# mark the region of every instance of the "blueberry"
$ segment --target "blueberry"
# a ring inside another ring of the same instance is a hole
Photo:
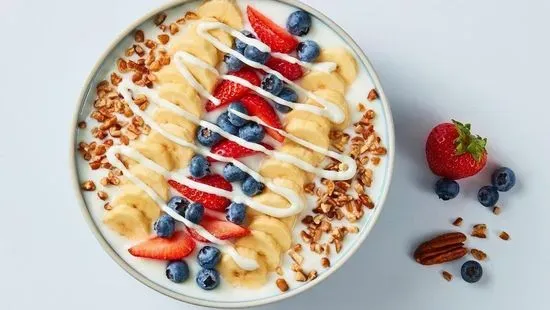
[[[244,64],[241,60],[234,56],[230,54],[226,54],[224,57],[224,61],[226,65],[229,72],[234,72],[239,70],[243,68]]]
[[[253,122],[249,122],[239,129],[238,133],[239,137],[245,140],[250,142],[257,143],[261,142],[265,136],[265,131],[263,127],[258,124]]]
[[[244,114],[248,115],[248,111],[240,101],[236,101],[236,102],[231,103],[228,108],[229,115],[229,122],[235,126],[240,127],[242,127],[245,123],[246,125],[247,120],[243,119],[230,111],[235,110],[243,114]]]
[[[273,74],[267,74],[263,79],[261,83],[261,88],[276,96],[278,96],[282,90],[284,85],[282,81],[278,77]]]
[[[221,253],[219,249],[215,247],[211,246],[203,246],[205,247],[201,248],[197,256],[197,259],[200,266],[204,268],[210,269],[214,269],[215,267],[219,262],[221,258]]]
[[[516,181],[516,177],[514,172],[509,168],[505,167],[501,167],[493,172],[492,177],[492,185],[496,187],[498,191],[504,192],[508,191],[515,185]]]
[[[237,135],[239,131],[239,127],[235,126],[230,122],[228,112],[226,111],[218,116],[216,123],[221,129],[233,135]]]
[[[287,20],[287,24],[286,25],[287,29],[290,33],[294,35],[301,36],[306,35],[309,31],[312,23],[311,16],[306,11],[299,10],[290,14]]]
[[[238,225],[242,224],[245,218],[246,212],[246,208],[245,204],[232,202],[228,207],[226,210],[226,219],[231,222]]]
[[[243,42],[236,38],[235,41],[235,48],[239,53],[243,54],[245,49],[247,46],[247,44]],[[241,33],[247,37],[250,38],[255,38],[254,33],[253,35],[250,31],[244,30]]]
[[[201,269],[198,273],[196,278],[196,282],[199,286],[200,287],[205,290],[210,290],[214,289],[218,286],[220,281],[219,274],[216,270],[212,269]]]
[[[170,261],[166,268],[166,277],[171,281],[177,283],[181,283],[185,281],[189,278],[189,273],[190,275],[188,264],[184,261]]]
[[[247,177],[247,173],[244,172],[239,168],[232,163],[227,163],[229,164],[226,164],[223,170],[223,177],[229,182],[238,182],[242,181]]]
[[[253,176],[248,176],[242,184],[242,190],[244,194],[250,197],[254,196],[262,192],[265,187],[264,183],[259,182],[252,177]]]
[[[197,139],[198,141],[201,145],[209,147],[215,144],[221,140],[223,138],[218,133],[214,132],[209,129],[201,126],[197,132]]]
[[[472,283],[478,282],[481,279],[483,272],[482,266],[476,261],[471,260],[464,263],[461,268],[461,274],[462,278],[467,282]]]
[[[176,212],[182,216],[184,216],[185,212],[186,209],[189,204],[188,200],[180,196],[175,196],[170,199],[168,203],[168,207],[175,210]]]
[[[262,64],[266,64],[267,60],[270,55],[269,53],[260,51],[260,50],[255,47],[251,45],[248,45],[245,49],[243,55],[250,60]]]
[[[193,202],[187,208],[185,212],[184,217],[191,222],[195,223],[196,224],[200,223],[204,214],[204,208],[202,204],[201,203]]]
[[[436,182],[435,187],[436,194],[440,197],[439,198],[446,201],[455,198],[458,194],[460,190],[459,184],[456,181],[445,178],[441,178]]]
[[[313,62],[316,60],[320,53],[320,49],[319,45],[315,42],[311,40],[305,40],[307,41],[300,42],[297,47],[297,55],[299,60],[306,62]]]
[[[153,227],[155,232],[158,237],[165,238],[170,238],[173,234],[175,230],[175,223],[174,219],[170,216],[166,214],[163,214],[156,220]]]
[[[192,157],[189,167],[190,173],[193,177],[198,178],[202,178],[209,174],[210,172],[210,164],[206,158],[202,155],[198,154]]]
[[[492,186],[484,186],[479,190],[478,195],[478,200],[483,206],[488,207],[492,207],[498,202],[499,198],[499,194],[496,187]]]
[[[294,103],[298,101],[298,96],[296,92],[292,89],[288,87],[284,87],[278,95],[278,97],[290,102],[294,102]],[[289,112],[293,109],[289,107],[281,104],[275,103],[275,107],[278,111],[282,113],[287,113]]]

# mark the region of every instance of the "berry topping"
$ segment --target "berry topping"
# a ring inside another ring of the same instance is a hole
[[[200,223],[204,215],[204,206],[200,203],[196,202],[192,202],[186,209],[184,216],[187,220],[196,224]]]
[[[243,223],[245,219],[246,215],[246,207],[243,203],[238,203],[232,202],[226,211],[226,216],[227,220],[231,222],[239,225]]]
[[[437,194],[439,198],[446,201],[455,198],[458,194],[460,190],[459,184],[456,181],[447,179],[445,178],[441,178],[436,182],[435,187],[436,194]]]
[[[236,38],[235,41],[235,48],[239,53],[243,54],[247,44]],[[241,33],[246,36],[246,37],[255,39],[255,36],[250,31],[244,30]]]
[[[217,144],[211,149],[211,153],[217,154],[222,156],[236,159],[245,157],[257,154],[259,152],[244,147],[237,143],[230,140],[223,140]],[[261,143],[264,147],[271,150],[273,147],[267,144]],[[215,162],[215,160],[211,158],[207,158],[212,162]]]
[[[166,214],[163,214],[156,220],[153,226],[153,228],[157,236],[163,238],[170,238],[174,234],[175,228],[175,222],[173,218]]]
[[[262,126],[258,124],[253,122],[250,122],[239,128],[238,133],[239,137],[249,142],[258,143],[262,141],[265,136],[265,132],[263,127]]]
[[[483,274],[483,270],[482,267],[479,262],[471,260],[464,263],[461,268],[461,275],[465,282],[473,283],[478,282],[481,278]]]
[[[207,245],[201,248],[197,256],[197,259],[200,266],[204,268],[210,269],[214,269],[215,267],[219,262],[221,258],[221,253],[219,249],[215,247]]]
[[[230,122],[228,112],[226,111],[218,116],[216,123],[221,129],[233,135],[237,135],[238,133],[239,128]]]
[[[208,129],[209,128],[200,127],[197,132],[197,139],[200,144],[204,146],[211,146],[215,144],[222,139],[221,135]]]
[[[191,253],[194,249],[196,244],[192,237],[183,231],[177,231],[172,237],[167,239],[165,238],[157,237],[150,239],[132,247],[127,251],[134,256],[162,260],[178,260],[182,259]]]
[[[283,99],[287,101],[296,103],[298,100],[298,96],[296,92],[292,89],[288,87],[284,87],[278,96]],[[288,106],[276,103],[275,104],[275,108],[280,112],[285,114],[291,111],[293,109],[289,107]]]
[[[169,200],[168,204],[167,204],[169,208],[173,209],[179,214],[183,216],[184,216],[185,212],[185,210],[189,204],[188,200],[180,196],[174,196]]]
[[[483,206],[488,207],[493,207],[498,202],[499,198],[499,194],[496,187],[492,186],[483,186],[478,192],[478,200]]]
[[[186,262],[178,260],[179,261],[172,261],[167,265],[166,270],[166,277],[171,281],[175,283],[181,283],[187,280],[189,277],[190,271],[189,273],[189,268]]]
[[[200,287],[205,290],[212,290],[214,289],[218,286],[220,281],[219,274],[216,270],[212,269],[201,269],[198,273],[196,278],[196,282],[199,286]]]
[[[250,60],[261,64],[265,64],[270,56],[271,55],[267,52],[263,52],[254,46],[250,45],[248,45],[245,49],[243,54],[246,58]]]
[[[210,101],[208,101],[205,107],[206,111],[209,112],[226,105],[234,101],[238,100],[252,91],[250,89],[237,83],[228,80],[224,80],[218,84],[214,91],[213,96],[220,100],[220,104],[216,106],[215,104]],[[246,67],[238,71],[230,74],[232,75],[244,79],[256,86],[260,86],[261,81],[260,79],[254,70]]]
[[[196,178],[202,178],[209,174],[210,174],[210,164],[204,156],[198,154],[192,157],[189,167],[189,168],[191,176],[195,177]]]
[[[433,173],[439,176],[454,180],[464,178],[475,175],[486,165],[487,159],[487,153],[485,148],[487,140],[471,134],[469,124],[464,125],[454,120],[453,123],[444,123],[433,128],[428,137],[426,144],[426,155],[428,164]]]
[[[229,118],[229,122],[235,126],[238,127],[244,126],[243,125],[248,121],[231,112],[233,111],[232,110],[248,115],[248,111],[246,109],[240,101],[236,101],[236,102],[231,103],[228,108]]]
[[[312,23],[311,16],[306,11],[299,10],[290,14],[287,20],[286,28],[290,33],[294,35],[301,36],[306,35],[309,31]]]
[[[239,70],[243,68],[244,67],[244,63],[236,57],[230,54],[226,54],[224,57],[224,63],[226,64],[228,72],[234,72]]]
[[[267,62],[266,65],[270,68],[280,73],[289,80],[294,81],[299,79],[303,76],[303,72],[302,67],[298,64],[294,64],[278,58],[274,57],[270,57]]]
[[[246,236],[250,234],[249,230],[243,227],[227,221],[214,219],[207,217],[205,217],[200,224],[202,227],[218,239],[225,240],[234,238],[238,238]],[[189,233],[197,240],[201,242],[208,242],[208,240],[203,237],[193,230],[188,228]]]
[[[505,192],[510,190],[514,186],[516,182],[516,178],[515,174],[511,169],[506,167],[502,167],[494,171],[492,175],[491,182],[492,180],[492,185],[496,187],[498,191]]]
[[[230,182],[239,182],[243,181],[247,177],[247,173],[246,173],[232,163],[227,163],[229,164],[226,164],[223,170],[223,175],[226,180]]]
[[[251,176],[248,176],[242,184],[242,190],[244,194],[250,197],[252,197],[256,195],[261,193],[264,190],[265,186],[264,184],[258,181]]]
[[[306,62],[313,62],[317,59],[320,54],[320,48],[318,44],[314,41],[310,40],[306,40],[306,41],[301,42],[298,44],[297,51],[297,55],[299,60]]]
[[[267,74],[263,79],[261,84],[261,88],[272,94],[276,96],[280,95],[279,94],[282,90],[284,85],[282,81],[276,76],[272,74]]]
[[[298,42],[291,34],[264,15],[249,5],[247,8],[247,15],[250,23],[256,34],[260,40],[271,48],[273,52],[289,53],[295,50]]]
[[[230,202],[227,198],[203,192],[193,188],[188,187],[173,180],[169,180],[167,183],[189,200],[201,203],[205,208],[223,212]],[[227,182],[221,175],[209,175],[200,179],[191,178],[196,182],[209,185],[218,188],[228,191],[232,191],[231,183]]]
[[[281,123],[277,114],[273,108],[268,101],[257,95],[251,95],[244,96],[241,101],[249,113],[251,115],[259,117],[262,121],[271,126],[278,129],[282,129]],[[284,137],[276,131],[266,127],[265,131],[272,137],[280,142],[284,142]]]

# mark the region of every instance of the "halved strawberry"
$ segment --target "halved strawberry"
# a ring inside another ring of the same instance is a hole
[[[215,104],[210,101],[207,102],[205,107],[207,112],[209,112],[218,108],[226,105],[234,101],[253,91],[248,88],[237,83],[232,82],[227,80],[223,80],[216,88],[214,91],[213,96],[221,100],[220,105],[216,106]],[[252,84],[256,86],[260,86],[261,81],[256,72],[250,68],[246,67],[242,69],[230,74],[246,80]]]
[[[268,101],[257,95],[249,94],[242,98],[241,97],[241,101],[250,115],[256,116],[269,125],[273,127],[278,129],[282,129],[281,123],[277,114],[273,108]],[[276,131],[266,127],[266,132],[275,139],[280,142],[283,142],[285,138],[280,134]]]
[[[209,232],[217,238],[223,240],[235,238],[243,237],[251,233],[248,229],[233,223],[225,221],[206,217],[201,221],[200,225]],[[208,240],[203,237],[194,230],[189,228],[187,228],[192,237],[201,242],[208,242]]]
[[[196,243],[190,235],[183,231],[178,231],[170,238],[166,238],[156,237],[143,242],[128,249],[129,253],[134,256],[162,260],[178,260],[182,259],[188,255],[194,250]]]
[[[256,34],[261,41],[269,46],[273,52],[289,53],[295,50],[298,44],[298,40],[289,33],[282,27],[278,25],[257,10],[250,6],[247,6],[247,13],[249,21]]]
[[[258,153],[258,152],[247,148],[237,143],[230,140],[222,140],[211,148],[211,153],[212,153],[226,157],[233,158],[237,159],[253,155]],[[274,148],[267,144],[261,143],[266,148],[271,150]],[[207,159],[211,162],[216,162],[216,160],[212,158],[208,157]]]
[[[299,79],[303,76],[303,72],[302,67],[298,64],[293,64],[282,59],[277,58],[273,57],[270,57],[266,64],[270,68],[282,74],[283,76],[292,81]]]
[[[201,203],[206,208],[218,211],[225,211],[225,208],[230,204],[230,200],[224,197],[219,196],[203,192],[193,188],[188,187],[173,180],[169,180],[168,184],[178,191],[185,197],[192,201]],[[219,175],[209,175],[200,179],[192,178],[191,179],[197,182],[229,191],[232,191],[232,185],[221,176]]]

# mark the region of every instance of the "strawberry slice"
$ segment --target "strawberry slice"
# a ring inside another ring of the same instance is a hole
[[[188,187],[173,180],[169,180],[167,183],[187,198],[192,201],[201,203],[206,208],[218,211],[225,211],[225,208],[230,204],[230,200],[224,197],[219,196],[203,192],[193,188]],[[221,176],[219,175],[209,175],[200,179],[192,178],[191,179],[197,182],[208,185],[228,191],[232,191],[232,185]]]
[[[302,67],[298,64],[293,64],[282,59],[277,58],[273,57],[270,57],[266,64],[270,68],[280,73],[289,80],[294,81],[299,79],[303,76],[303,72]]]
[[[252,91],[248,88],[232,81],[224,80],[215,88],[213,96],[220,99],[220,105],[217,106],[209,100],[206,104],[206,111],[209,112],[218,108],[226,105],[232,102],[241,98]],[[261,81],[257,74],[254,70],[246,67],[242,69],[230,74],[246,80],[252,84],[256,86],[260,86]]]
[[[267,124],[273,127],[278,129],[282,129],[281,123],[277,114],[273,108],[268,101],[257,95],[249,94],[242,98],[241,97],[241,101],[247,110],[249,114],[258,117]],[[265,128],[266,132],[275,139],[280,142],[283,142],[285,138],[280,134],[276,131],[269,128]]]
[[[230,140],[222,140],[211,148],[212,153],[226,157],[233,158],[237,159],[257,154],[258,152],[247,148],[237,143]],[[266,148],[271,150],[274,148],[267,144],[261,143]],[[208,157],[207,159],[211,162],[216,162],[216,160],[212,158]]]
[[[252,7],[247,5],[247,13],[249,21],[257,36],[261,41],[269,46],[273,52],[289,53],[295,50],[298,44],[298,40],[289,33],[282,27],[278,25],[267,17]]]
[[[206,230],[219,239],[223,240],[243,237],[250,234],[250,232],[248,229],[233,223],[226,221],[205,217],[200,224]],[[208,240],[203,237],[197,232],[193,229],[187,228],[192,237],[201,242],[208,242]]]
[[[178,231],[170,238],[166,238],[156,237],[143,242],[128,249],[129,253],[134,256],[162,260],[178,260],[182,259],[188,255],[194,250],[196,243],[190,235],[183,231]]]

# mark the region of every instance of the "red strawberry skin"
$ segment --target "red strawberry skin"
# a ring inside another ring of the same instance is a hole
[[[241,98],[252,91],[248,88],[232,81],[224,80],[215,88],[213,96],[220,99],[220,105],[216,106],[215,104],[210,101],[207,102],[205,108],[207,112],[209,112],[226,105],[232,102]],[[231,74],[246,80],[252,84],[256,86],[260,86],[261,81],[257,74],[254,70],[245,67],[245,68]]]
[[[246,228],[230,222],[221,220],[213,219],[205,217],[200,224],[206,230],[219,239],[223,240],[243,237],[249,235],[250,231]],[[188,228],[189,233],[198,241],[203,242],[208,242],[208,240],[204,238],[192,229]]]
[[[225,211],[226,207],[230,205],[230,200],[224,197],[219,196],[207,193],[188,187],[173,180],[169,180],[168,184],[178,191],[185,197],[192,201],[201,203],[206,208],[217,211]],[[211,186],[229,191],[232,191],[232,185],[221,176],[219,175],[209,175],[200,179],[190,178],[199,183],[206,184]]]
[[[280,73],[289,80],[294,81],[299,79],[303,76],[303,72],[302,67],[298,64],[293,64],[284,60],[274,57],[270,57],[266,64],[270,68]]]
[[[273,127],[278,129],[282,129],[281,123],[277,114],[273,108],[268,101],[257,95],[251,94],[241,98],[241,101],[247,110],[249,114],[258,117],[267,124]],[[285,138],[280,134],[276,131],[266,127],[266,132],[275,139],[280,142],[283,142]]]
[[[133,256],[147,258],[162,260],[179,260],[184,258],[190,254],[194,250],[196,243],[190,235],[183,231],[178,231],[170,238],[166,238],[156,237],[143,242],[128,249],[129,253],[133,255]]]
[[[244,147],[237,143],[230,140],[222,140],[211,148],[212,153],[226,157],[233,158],[237,159],[257,154],[259,152]],[[272,150],[274,148],[267,144],[262,143],[262,145],[268,149]],[[215,162],[217,161],[209,157],[207,159],[211,162]]]
[[[261,13],[249,5],[247,11],[248,18],[254,31],[260,40],[271,48],[273,52],[289,53],[295,50],[299,42],[296,38],[286,31],[286,29],[278,25]]]
[[[454,180],[460,179],[472,176],[476,174],[484,168],[487,162],[487,153],[484,149],[479,162],[468,152],[457,156],[456,146],[455,142],[460,135],[455,124],[451,123],[443,123],[433,128],[427,139],[426,146],[426,156],[428,164],[433,173],[439,176],[448,178]]]

